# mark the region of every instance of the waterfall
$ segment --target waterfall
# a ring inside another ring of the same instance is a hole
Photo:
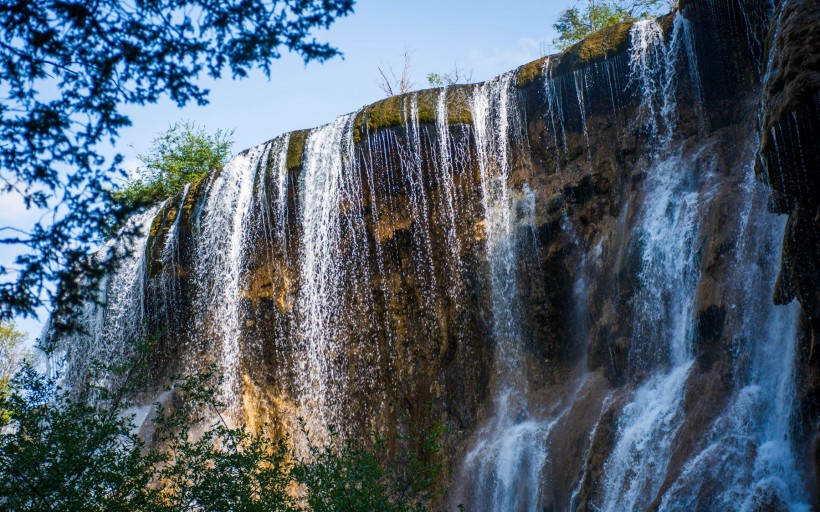
[[[287,222],[288,200],[288,174],[286,165],[288,148],[290,143],[290,136],[286,134],[273,140],[269,152],[269,162],[263,164],[267,166],[269,174],[262,173],[257,178],[253,210],[259,212],[257,224],[271,251],[278,247],[283,253],[287,253],[288,226]],[[274,186],[270,188],[269,183],[270,181]]]
[[[163,247],[160,254],[161,258],[163,274],[160,284],[161,304],[162,316],[166,325],[170,325],[174,310],[179,306],[180,292],[176,277],[180,256],[179,225],[184,212],[184,207],[190,191],[191,183],[184,186],[180,199],[176,206],[174,220],[166,235]],[[149,297],[152,290],[149,286]]]
[[[753,179],[755,70],[740,61],[732,73],[733,84],[716,83],[721,62],[710,51],[731,39],[696,24],[710,14],[745,25],[753,52],[763,53],[761,9],[732,13],[728,2],[704,1],[706,8],[687,7],[659,20],[641,20],[561,53],[483,83],[412,92],[380,101],[313,130],[288,133],[237,155],[225,166],[128,222],[142,234],[129,242],[116,237],[104,248],[125,257],[99,290],[104,307],[90,304],[82,310],[87,333],[59,344],[69,369],[67,381],[79,387],[91,382],[94,361],[125,362],[137,337],[159,333],[157,383],[179,368],[196,370],[214,362],[225,379],[221,392],[231,419],[293,428],[299,415],[314,441],[323,444],[333,425],[345,440],[383,434],[391,456],[414,442],[413,420],[444,422],[447,503],[481,511],[770,510],[808,511],[813,501],[808,437],[804,395],[811,396],[812,363],[801,361],[801,307],[772,305],[786,221],[767,213],[766,191]],[[794,113],[791,124],[772,128],[773,158],[808,158],[811,149]],[[735,102],[731,95],[750,83],[749,92]],[[772,170],[768,180],[786,179]]]
[[[655,371],[650,377],[634,391],[631,401],[624,408],[618,420],[616,444],[604,466],[603,494],[598,509],[607,511],[644,509],[652,502],[665,478],[675,436],[685,417],[682,406],[686,384],[692,365],[693,310],[699,277],[698,230],[712,196],[710,172],[698,168],[697,158],[683,158],[679,149],[673,149],[670,136],[664,136],[660,140],[656,158],[648,170],[643,192],[644,202],[638,228],[635,232],[641,247],[640,287],[633,301],[634,316],[630,364],[638,371]],[[677,48],[666,49],[658,22],[649,20],[636,23],[632,29],[630,55],[630,80],[637,88],[641,101],[641,111],[653,134],[662,128],[669,135],[675,125],[676,107],[668,80],[674,75],[674,56]],[[670,369],[653,370],[659,365]]]
[[[52,358],[58,366],[65,366],[66,373],[61,377],[68,388],[81,389],[92,382],[96,385],[113,386],[119,383],[106,380],[117,377],[107,374],[95,374],[95,364],[111,365],[122,364],[132,355],[135,343],[143,334],[143,320],[145,312],[144,293],[145,269],[145,252],[154,217],[164,207],[164,203],[131,217],[117,235],[111,239],[93,257],[99,261],[112,256],[119,259],[116,269],[100,283],[98,301],[85,304],[80,313],[83,330],[57,341],[56,352]],[[125,236],[124,233],[137,233],[133,236]]]
[[[198,287],[196,306],[200,321],[204,320],[204,331],[199,332],[201,346],[217,345],[219,352],[217,360],[223,380],[221,392],[225,401],[233,407],[239,392],[240,381],[239,368],[241,355],[240,350],[241,325],[240,290],[245,253],[245,240],[255,177],[269,150],[269,144],[263,144],[234,157],[218,174],[210,184],[203,209],[196,249],[196,264]]]
[[[551,73],[550,59],[548,57],[545,63],[546,83],[546,103],[547,117],[554,147],[555,159],[555,164],[558,168],[560,152],[567,153],[567,146],[565,121],[561,99],[560,83],[552,78]]]
[[[538,511],[542,469],[547,457],[547,435],[558,420],[542,421],[532,416],[527,399],[528,385],[523,371],[521,314],[517,288],[516,219],[516,196],[509,183],[513,157],[510,139],[517,128],[518,107],[511,89],[514,84],[512,74],[506,74],[477,88],[471,101],[482,196],[486,253],[489,269],[493,337],[495,344],[493,407],[491,419],[481,428],[474,444],[465,456],[461,472],[469,479],[465,496],[471,508],[479,510]]]
[[[310,132],[306,143],[300,186],[300,211],[301,241],[299,251],[300,286],[297,301],[300,358],[297,369],[298,399],[311,433],[320,437],[326,434],[329,425],[340,425],[342,409],[341,397],[345,386],[343,317],[346,313],[345,285],[355,286],[356,257],[367,257],[366,247],[357,244],[357,234],[361,233],[361,226],[357,226],[357,205],[361,200],[361,190],[357,172],[353,168],[353,145],[352,134],[354,115],[339,117],[335,122]]]
[[[598,508],[612,511],[644,508],[652,501],[664,479],[675,435],[684,419],[682,404],[685,384],[692,365],[692,315],[698,278],[697,229],[703,203],[708,200],[708,192],[700,189],[691,189],[687,182],[696,171],[691,162],[682,161],[678,155],[669,155],[651,167],[644,192],[647,199],[639,229],[642,245],[642,270],[639,277],[641,287],[634,300],[635,318],[630,356],[634,364],[652,370],[652,362],[671,368],[654,374],[636,389],[630,403],[625,406],[618,421],[616,444],[604,467],[603,496]]]
[[[440,198],[440,208],[445,213],[446,235],[450,252],[449,256],[454,265],[452,270],[455,275],[460,275],[462,270],[461,253],[461,246],[456,228],[458,214],[457,193],[454,180],[455,166],[451,152],[451,140],[448,120],[447,97],[448,89],[444,86],[439,95],[436,106],[436,126],[438,149],[436,167],[436,175],[437,183],[441,191]]]
[[[799,462],[792,443],[792,425],[795,390],[795,362],[799,306],[795,304],[785,307],[772,305],[768,291],[774,287],[777,272],[780,267],[778,246],[785,227],[785,220],[771,216],[752,218],[751,206],[765,207],[765,192],[754,182],[750,165],[741,191],[751,207],[740,218],[740,240],[744,241],[736,254],[734,278],[738,284],[734,299],[737,307],[745,310],[735,337],[738,354],[733,372],[735,390],[728,405],[708,430],[706,447],[686,463],[680,476],[663,496],[660,510],[691,510],[714,509],[743,512],[758,510],[778,502],[793,512],[810,510],[797,469]],[[750,353],[748,357],[740,357],[743,352]]]
[[[514,198],[508,182],[512,164],[512,157],[510,145],[510,119],[516,106],[512,102],[511,87],[513,76],[508,74],[495,81],[482,85],[471,99],[481,184],[484,215],[487,259],[489,264],[493,331],[496,344],[496,373],[502,393],[509,391],[514,394],[514,400],[522,400],[526,392],[526,382],[512,378],[521,363],[520,347],[522,338],[517,292],[516,249],[515,238]],[[524,406],[513,405],[515,414]]]

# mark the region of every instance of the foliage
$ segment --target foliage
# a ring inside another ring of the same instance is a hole
[[[0,267],[0,322],[17,315],[33,315],[36,309],[50,303],[63,320],[82,297],[87,295],[115,261],[102,265],[86,257],[90,249],[99,243],[106,226],[120,221],[130,212],[110,197],[112,179],[121,173],[122,156],[105,159],[102,146],[113,143],[130,121],[122,106],[152,104],[166,97],[178,105],[207,103],[208,91],[197,80],[204,74],[217,79],[228,70],[234,78],[245,77],[255,68],[270,76],[272,62],[286,48],[308,61],[323,61],[340,54],[333,46],[316,41],[312,32],[329,27],[337,18],[351,13],[354,0],[163,0],[68,2],[61,0],[0,0],[0,81],[3,85],[0,111],[0,194],[19,197],[27,208],[45,215],[30,229],[21,230],[19,226],[0,226],[0,244],[9,245],[19,254],[13,268]]]
[[[0,401],[8,394],[10,381],[14,375],[22,366],[28,352],[23,346],[26,336],[26,334],[18,330],[14,324],[10,322],[4,323],[0,322]],[[6,426],[10,418],[0,409],[0,427]]]
[[[674,7],[674,3],[667,0],[583,0],[573,6],[563,11],[553,26],[560,36],[552,41],[559,50],[563,50],[592,34],[606,27],[629,21],[646,18],[660,14],[664,7]]]
[[[181,380],[174,389],[175,397],[173,409],[156,405],[155,440],[162,448],[157,457],[162,461],[155,477],[161,484],[161,509],[171,511],[205,510],[217,512],[240,511],[297,511],[294,500],[287,490],[291,483],[291,458],[285,438],[275,442],[261,432],[250,433],[244,427],[230,428],[217,412],[225,405],[217,400],[214,387],[210,385],[212,371]],[[192,435],[198,425],[206,424],[215,414],[219,420],[197,437]]]
[[[217,400],[212,370],[179,380],[170,391],[170,406],[156,404],[151,446],[145,444],[136,433],[133,416],[125,416],[118,400],[109,401],[110,407],[94,407],[81,398],[74,398],[28,366],[13,380],[12,393],[0,403],[0,409],[8,410],[12,419],[11,427],[0,433],[0,507],[11,512],[51,510],[162,511],[278,511],[282,512],[355,510],[422,511],[429,505],[441,466],[433,462],[439,457],[441,428],[423,429],[425,444],[410,455],[398,454],[395,465],[387,465],[381,440],[374,450],[352,441],[339,444],[335,435],[327,445],[310,444],[310,456],[300,460],[290,448],[288,438],[273,440],[261,432],[229,427],[217,412],[224,406]]]
[[[58,388],[52,380],[45,379],[29,366],[23,369],[13,381],[12,392],[0,407],[7,411],[12,420],[11,427],[0,435],[0,502],[7,511],[77,510],[103,510],[110,511],[147,510],[160,497],[151,487],[155,454],[142,455],[144,444],[132,431],[133,425],[130,421],[118,419],[116,411],[99,410],[81,400],[75,400]]]
[[[136,207],[161,201],[182,191],[184,185],[200,179],[210,171],[224,165],[227,161],[232,143],[230,139],[233,132],[225,132],[218,130],[212,135],[207,133],[203,128],[189,122],[181,122],[173,125],[155,139],[148,153],[138,155],[142,165],[139,178],[130,181],[115,193],[115,198],[131,207]]]
[[[402,440],[418,447],[418,451],[406,451],[399,454],[395,465],[389,466],[380,462],[388,458],[385,440],[377,434],[373,435],[373,449],[367,449],[355,441],[339,442],[337,433],[331,428],[329,443],[321,447],[313,443],[308,432],[303,429],[303,434],[307,439],[311,457],[294,468],[293,472],[296,479],[306,487],[305,498],[310,510],[317,512],[347,511],[354,512],[380,511],[393,512],[423,511],[436,496],[437,484],[436,478],[440,475],[443,466],[436,460],[443,447],[441,441],[444,431],[439,423],[423,431],[414,429],[415,438]]]
[[[450,72],[441,74],[433,72],[427,74],[427,79],[430,86],[437,87],[449,86],[463,83],[466,84],[472,83],[473,70],[468,71],[461,68],[456,64],[455,64]]]
[[[22,345],[26,338],[26,333],[19,331],[14,323],[8,322],[0,323],[0,388],[9,382],[11,378],[21,366],[23,360],[28,353]]]

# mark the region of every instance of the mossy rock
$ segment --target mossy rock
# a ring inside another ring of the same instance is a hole
[[[526,85],[533,80],[537,78],[545,75],[546,67],[549,57],[543,57],[528,63],[522,66],[517,69],[517,85],[521,87]]]
[[[162,209],[158,212],[154,218],[150,229],[148,242],[146,246],[146,263],[148,276],[152,278],[160,274],[162,267],[162,253],[168,233],[177,215],[181,214],[176,207],[175,197],[170,199]]]
[[[286,160],[286,167],[288,172],[292,172],[301,169],[302,162],[308,135],[310,134],[311,130],[305,129],[291,132],[289,138]]]
[[[629,21],[605,28],[592,34],[583,40],[571,46],[552,59],[552,75],[556,76],[572,72],[594,61],[606,59],[626,49],[629,43],[629,32],[635,21]]]
[[[362,108],[357,114],[354,123],[354,142],[361,143],[363,134],[386,128],[401,126],[410,122],[410,111],[414,95],[418,104],[418,123],[423,124],[435,124],[437,120],[437,107],[442,88],[424,90],[391,97]],[[458,124],[472,124],[472,116],[469,106],[469,93],[473,86],[467,85],[459,85],[446,88],[447,114],[447,123],[451,125]]]

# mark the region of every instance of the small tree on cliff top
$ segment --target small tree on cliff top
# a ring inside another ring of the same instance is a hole
[[[559,34],[558,38],[554,39],[553,43],[559,50],[563,50],[593,33],[606,27],[629,21],[660,15],[666,8],[673,9],[677,3],[670,0],[583,0],[563,11],[553,26]]]
[[[138,156],[142,164],[139,170],[139,177],[130,181],[114,194],[117,199],[129,206],[136,207],[161,201],[182,191],[185,185],[203,177],[210,171],[222,166],[226,163],[230,153],[232,131],[227,132],[218,130],[213,134],[191,122],[178,122],[155,138],[149,151]]]

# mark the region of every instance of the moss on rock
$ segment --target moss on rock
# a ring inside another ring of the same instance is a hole
[[[305,129],[291,132],[289,139],[286,161],[286,167],[289,172],[297,170],[301,168],[307,138],[311,130]]]
[[[625,49],[629,42],[629,33],[634,21],[629,21],[608,27],[596,32],[579,42],[571,46],[554,58],[552,66],[554,76],[571,72],[593,61],[608,58]]]
[[[546,67],[549,57],[543,57],[528,63],[522,66],[517,69],[517,82],[518,86],[522,86],[526,85],[533,80],[544,75],[546,70]]]
[[[418,122],[422,124],[435,124],[437,120],[437,106],[442,89],[429,89],[391,97],[372,104],[363,108],[357,113],[354,123],[354,142],[361,142],[363,134],[385,128],[401,126],[409,122],[410,111],[414,95],[418,104]],[[472,124],[472,116],[469,107],[469,92],[473,86],[467,85],[447,87],[447,124]]]

